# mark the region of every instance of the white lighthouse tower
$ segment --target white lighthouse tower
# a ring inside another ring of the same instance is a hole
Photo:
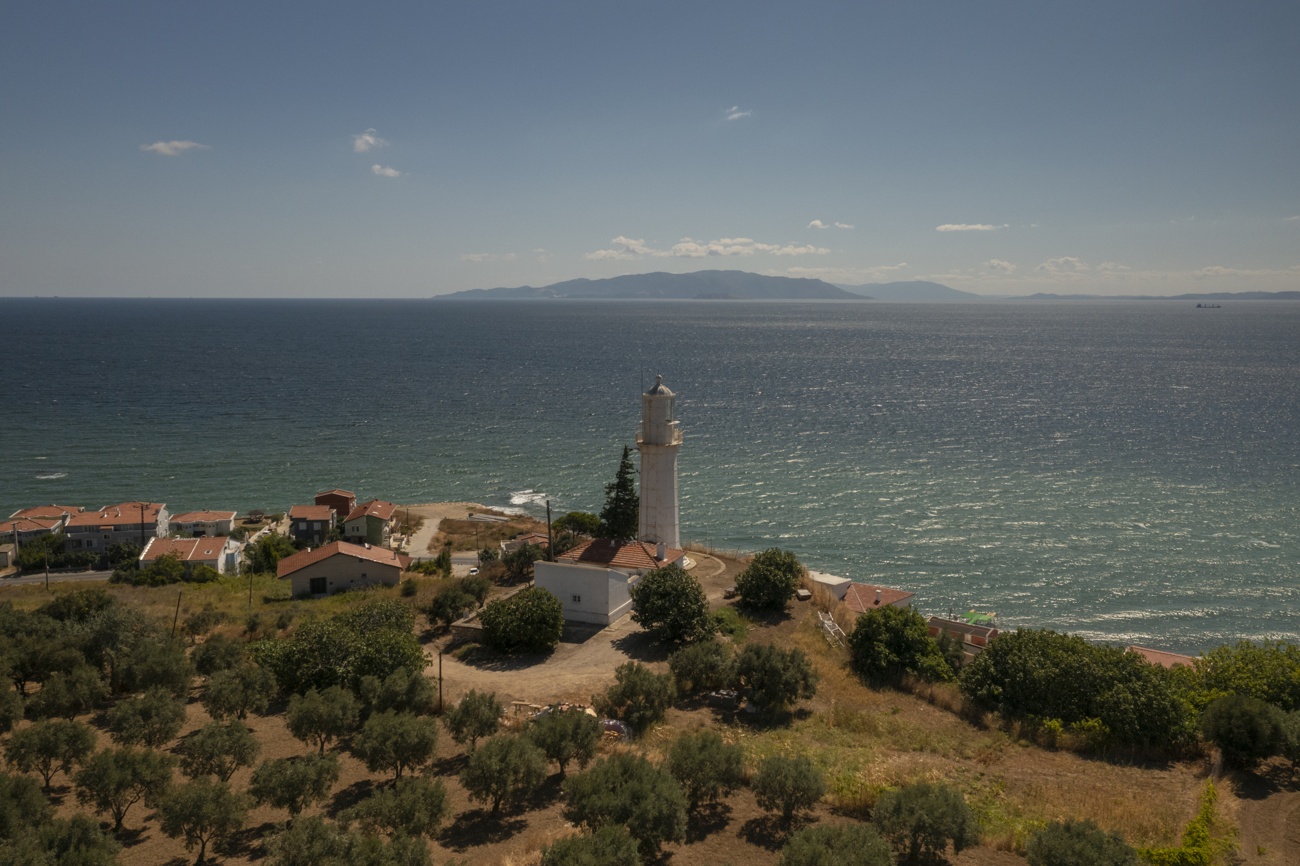
[[[642,395],[642,424],[636,440],[640,455],[639,540],[676,549],[680,547],[677,471],[677,455],[683,440],[674,412],[675,394],[662,384],[662,376],[656,376],[656,384]]]

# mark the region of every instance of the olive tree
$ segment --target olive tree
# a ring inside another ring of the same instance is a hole
[[[436,746],[438,729],[435,719],[388,711],[371,716],[354,739],[352,749],[354,754],[373,772],[393,771],[395,779],[400,779],[405,771],[420,769],[433,759]]]
[[[663,719],[676,694],[672,678],[669,674],[657,674],[638,662],[631,661],[619,666],[615,672],[616,682],[602,695],[596,696],[594,700],[597,711],[608,717],[622,720],[634,733],[641,734]]]
[[[874,821],[891,844],[903,864],[911,864],[931,862],[943,856],[950,844],[956,854],[978,843],[978,826],[975,817],[958,790],[945,784],[916,783],[897,790],[886,791],[880,796],[873,814]]]
[[[318,691],[314,688],[307,691],[305,695],[295,695],[290,698],[286,716],[288,729],[294,737],[309,745],[316,745],[321,755],[335,739],[346,736],[355,730],[359,719],[360,707],[352,692],[336,685]]]
[[[139,697],[122,700],[107,712],[107,720],[110,736],[120,745],[128,746],[141,745],[151,748],[158,748],[175,738],[184,723],[186,715],[186,703],[165,689],[154,687]]]
[[[641,866],[642,860],[638,852],[638,844],[626,828],[615,823],[601,827],[593,833],[572,835],[556,841],[542,851],[541,866]]]
[[[664,843],[683,841],[687,824],[687,801],[682,789],[667,772],[652,765],[641,755],[623,753],[598,762],[588,771],[568,778],[563,785],[564,817],[572,823],[587,826],[595,832],[608,825],[624,825],[636,841],[642,856],[649,860],[655,859]]]
[[[728,795],[744,783],[744,753],[742,747],[725,743],[717,733],[708,730],[681,736],[674,743],[669,753],[667,765],[669,771],[682,787],[692,810],[704,803],[714,802]]]
[[[10,765],[22,772],[37,772],[43,779],[46,792],[50,789],[52,778],[56,772],[69,773],[74,765],[80,763],[93,749],[95,737],[90,728],[79,722],[55,719],[39,721],[14,731],[5,747],[5,754]]]
[[[792,758],[778,755],[764,759],[761,763],[752,785],[759,806],[769,811],[780,811],[784,823],[790,825],[797,813],[812,809],[825,793],[826,786],[823,774],[804,755]]]
[[[504,710],[494,693],[480,693],[471,689],[457,704],[444,713],[443,720],[456,743],[463,745],[468,741],[471,753],[475,748],[478,738],[490,736],[498,730]]]
[[[810,699],[815,695],[818,676],[806,656],[798,649],[784,650],[772,644],[750,644],[745,645],[737,661],[737,682],[740,696],[759,711],[773,713],[785,710],[801,699]]]
[[[1090,820],[1078,821],[1068,820],[1063,822],[1051,822],[1031,836],[1026,846],[1026,858],[1029,866],[1138,866],[1139,861],[1135,851],[1116,834],[1105,832]]]
[[[254,771],[250,780],[249,793],[258,804],[286,809],[292,817],[296,817],[306,807],[325,798],[338,779],[340,771],[338,760],[334,755],[309,755],[265,761]]]
[[[120,832],[126,813],[136,803],[142,801],[151,806],[156,806],[171,782],[172,763],[169,758],[155,751],[126,748],[112,748],[101,751],[90,757],[74,776],[78,801],[112,817],[114,833]]]
[[[580,709],[569,708],[565,709],[553,709],[536,718],[527,729],[526,734],[533,743],[539,747],[548,759],[557,763],[562,777],[566,774],[566,767],[570,761],[575,761],[584,770],[594,757],[602,735],[601,725],[595,717]]]
[[[460,781],[472,798],[478,801],[491,804],[492,814],[498,813],[502,805],[513,807],[530,797],[546,779],[546,756],[529,740],[519,736],[504,735],[489,739],[482,749],[473,750]]]
[[[864,824],[828,826],[821,824],[800,829],[792,834],[782,851],[778,866],[895,866],[894,856],[888,844],[874,827]]]
[[[436,838],[449,809],[445,787],[439,779],[423,776],[407,776],[396,782],[393,786],[381,789],[352,809],[349,815],[367,827],[385,831],[393,835],[405,834],[415,837]]]
[[[183,739],[178,745],[176,750],[180,757],[180,768],[183,774],[192,779],[207,775],[215,776],[220,781],[227,782],[238,768],[251,765],[260,750],[260,745],[251,732],[241,722],[212,722]]]
[[[171,790],[159,806],[161,828],[166,835],[183,839],[187,851],[198,845],[197,866],[204,863],[208,844],[212,841],[229,837],[242,828],[247,818],[248,805],[245,797],[232,791],[225,782],[204,778],[187,782]]]

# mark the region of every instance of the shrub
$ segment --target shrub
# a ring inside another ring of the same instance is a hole
[[[405,771],[418,769],[429,763],[434,755],[437,739],[437,724],[434,719],[389,711],[370,716],[354,739],[353,752],[373,772],[394,771],[394,779],[400,779]]]
[[[903,864],[928,862],[940,858],[951,844],[956,853],[978,843],[978,829],[975,817],[958,791],[944,784],[918,783],[897,790],[887,791],[880,796],[873,814],[874,821],[894,848]]]
[[[1030,837],[1026,847],[1027,866],[1138,866],[1137,853],[1116,834],[1105,832],[1090,820],[1080,821],[1051,822]]]
[[[810,699],[815,695],[818,678],[806,656],[798,648],[787,651],[773,645],[761,644],[747,644],[737,660],[737,676],[738,690],[743,698],[754,707],[766,713],[783,711],[800,699]]]
[[[337,758],[333,755],[308,755],[289,758],[264,761],[253,773],[250,780],[249,792],[258,804],[286,809],[292,818],[298,816],[304,808],[326,798],[339,777],[340,770]]]
[[[542,653],[551,651],[558,644],[563,632],[563,609],[559,600],[550,592],[540,587],[528,587],[508,597],[490,602],[482,611],[479,618],[483,626],[483,637],[487,646],[504,653]]]
[[[742,785],[744,781],[744,751],[739,745],[727,745],[716,732],[702,731],[697,733],[683,735],[674,742],[668,757],[667,768],[682,787],[692,810],[701,804],[715,802]]]
[[[597,711],[605,716],[623,721],[634,733],[641,734],[664,718],[667,709],[675,698],[675,690],[671,676],[666,674],[657,674],[638,662],[626,662],[615,670],[616,683],[607,690],[605,694],[596,696],[594,701]]]
[[[464,745],[467,741],[472,752],[475,748],[477,739],[493,735],[498,729],[504,710],[494,693],[479,693],[472,689],[453,707],[445,712],[443,720],[456,744]]]
[[[572,823],[585,825],[595,831],[610,825],[624,825],[637,842],[640,853],[648,860],[656,858],[665,842],[678,842],[684,840],[687,821],[687,802],[681,788],[668,773],[651,765],[643,756],[632,754],[618,754],[597,763],[587,772],[568,778],[563,785],[564,817]]]
[[[1207,707],[1202,720],[1202,729],[1206,738],[1221,750],[1224,760],[1229,766],[1250,769],[1264,759],[1276,754],[1283,745],[1284,715],[1276,707],[1254,698],[1237,695],[1231,695],[1214,701]]]
[[[645,573],[631,590],[633,608],[632,619],[646,629],[654,639],[675,643],[691,642],[708,636],[713,630],[706,596],[700,584],[679,565],[670,564]]]
[[[580,709],[570,708],[565,710],[554,709],[535,719],[527,729],[526,734],[533,743],[539,747],[548,759],[558,763],[561,777],[565,775],[567,764],[571,761],[576,761],[581,769],[585,769],[594,756],[602,735],[600,724],[596,718]]]
[[[702,691],[711,691],[733,687],[737,677],[736,656],[730,646],[715,640],[709,640],[691,644],[676,651],[669,658],[669,666],[677,691],[682,694],[692,694]]]
[[[159,806],[161,830],[170,837],[184,839],[186,849],[191,850],[196,844],[199,849],[196,864],[204,864],[207,845],[212,841],[229,837],[242,828],[247,818],[247,801],[244,796],[234,793],[225,783],[204,778],[188,782],[172,790]]]
[[[754,557],[745,570],[737,577],[736,584],[737,591],[743,603],[750,608],[769,610],[783,610],[798,588],[804,569],[792,552],[770,547]]]
[[[207,775],[215,776],[219,781],[227,782],[238,767],[250,766],[260,750],[260,744],[249,730],[239,722],[212,722],[183,739],[178,745],[176,750],[180,757],[180,767],[183,774],[192,779]]]
[[[491,804],[491,812],[495,815],[503,804],[511,807],[531,797],[546,779],[546,757],[529,739],[509,735],[492,738],[486,742],[484,748],[474,750],[461,777],[462,784],[474,800]]]
[[[806,756],[793,757],[774,756],[762,760],[752,785],[759,806],[770,811],[780,811],[783,820],[787,825],[792,822],[797,812],[811,810],[825,793],[826,787],[823,775]]]
[[[200,675],[209,677],[220,671],[236,667],[243,661],[245,649],[243,642],[218,634],[210,637],[203,643],[195,647],[191,653],[191,660],[196,670]]]
[[[889,846],[874,827],[863,824],[832,826],[818,825],[801,829],[792,834],[782,851],[778,866],[894,866],[894,856]]]
[[[886,606],[869,610],[860,616],[848,638],[853,668],[863,679],[874,685],[898,685],[907,674],[932,682],[953,679],[953,672],[938,645],[929,636],[927,623],[920,613],[910,608]]]
[[[624,826],[614,824],[604,826],[593,833],[568,836],[543,849],[541,866],[640,866],[641,862],[636,841]]]

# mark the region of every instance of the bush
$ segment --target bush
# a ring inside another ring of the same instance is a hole
[[[625,827],[616,824],[603,826],[594,833],[568,836],[543,849],[541,866],[641,866],[637,843]]]
[[[383,603],[372,602],[352,612],[325,619],[314,619],[301,623],[290,638],[259,640],[250,647],[250,653],[257,663],[272,671],[281,691],[302,694],[313,688],[320,690],[337,685],[354,688],[363,676],[373,676],[382,681],[399,668],[422,672],[427,661],[422,648],[412,632],[414,616],[408,605],[398,601]]]
[[[580,709],[570,708],[565,710],[553,709],[534,720],[527,729],[526,734],[533,743],[539,747],[548,759],[558,763],[561,777],[565,775],[567,764],[574,760],[584,770],[593,758],[602,736],[600,724],[596,718]]]
[[[286,715],[287,728],[294,737],[309,745],[317,745],[319,753],[323,755],[326,749],[332,741],[352,733],[358,725],[360,708],[352,693],[336,685],[320,691],[311,688],[305,695],[291,696]]]
[[[792,552],[770,547],[754,557],[746,569],[737,577],[736,584],[737,591],[743,603],[750,608],[768,610],[783,610],[798,588],[804,569]]]
[[[492,814],[498,813],[502,805],[512,807],[531,797],[546,779],[546,757],[529,739],[508,735],[492,738],[486,742],[484,748],[474,750],[461,777],[461,783],[474,800],[491,804]]]
[[[910,608],[886,606],[869,610],[859,616],[849,638],[852,666],[856,673],[872,685],[899,685],[905,675],[912,675],[931,682],[953,680],[953,671],[936,642],[929,637],[927,623],[920,613]]]
[[[646,629],[655,640],[677,643],[691,642],[709,636],[713,630],[707,599],[701,585],[679,565],[670,564],[645,573],[630,591],[633,606],[632,619]]]
[[[245,797],[235,793],[224,783],[205,778],[185,783],[172,790],[159,806],[161,828],[167,836],[184,839],[186,849],[191,850],[196,844],[199,849],[196,864],[204,864],[207,845],[212,841],[230,837],[242,828],[247,818],[247,801]]]
[[[889,846],[874,827],[862,824],[832,826],[819,825],[802,829],[793,833],[782,851],[778,866],[894,866],[894,856]]]
[[[238,768],[251,765],[260,750],[260,744],[249,730],[239,722],[212,722],[181,740],[176,750],[180,757],[180,767],[183,774],[192,779],[207,775],[211,775],[226,783]]]
[[[432,682],[419,671],[400,668],[381,681],[373,676],[362,677],[357,689],[364,717],[376,712],[393,711],[424,715],[433,714],[437,704],[437,698]]]
[[[218,672],[236,667],[244,660],[245,646],[243,642],[218,634],[210,637],[203,643],[195,647],[191,653],[191,660],[198,674],[209,677]]]
[[[1284,714],[1275,707],[1255,698],[1232,695],[1214,701],[1207,707],[1202,720],[1202,730],[1206,738],[1221,750],[1225,763],[1233,767],[1248,769],[1281,750],[1284,740]]]
[[[761,644],[748,644],[742,651],[737,661],[737,680],[739,693],[748,703],[765,713],[775,713],[786,709],[800,699],[810,699],[815,695],[818,678],[806,656],[798,649],[786,651],[773,645]]]
[[[470,751],[474,751],[477,739],[495,734],[498,729],[504,710],[494,693],[479,693],[472,689],[453,707],[446,711],[443,720],[456,743],[462,745],[469,743]]]
[[[671,676],[666,674],[657,674],[638,662],[626,662],[615,670],[616,683],[607,690],[605,694],[596,696],[594,700],[596,710],[607,717],[621,720],[635,733],[642,734],[653,725],[663,720],[667,709],[675,698],[675,690]]]
[[[1031,836],[1026,847],[1027,866],[1138,866],[1138,859],[1135,851],[1116,834],[1106,833],[1090,820],[1080,821],[1068,820],[1064,822],[1052,822]]]
[[[495,600],[484,607],[479,618],[483,626],[484,642],[491,648],[504,653],[542,653],[551,651],[558,644],[563,632],[563,609],[559,600],[547,590],[537,587],[528,587],[506,598]]]
[[[736,656],[730,646],[715,640],[710,640],[691,644],[676,651],[669,658],[669,666],[677,691],[681,694],[692,694],[702,691],[712,691],[733,687],[737,678]]]
[[[165,690],[155,687],[140,697],[121,701],[107,712],[108,730],[114,741],[121,745],[143,745],[150,748],[158,748],[177,736],[186,718],[186,703]]]
[[[978,843],[978,826],[973,814],[958,791],[946,784],[917,783],[895,791],[887,791],[880,796],[873,814],[874,821],[894,848],[903,864],[930,862],[942,857],[950,843],[956,853]]]
[[[447,627],[475,610],[477,605],[473,597],[456,586],[447,586],[440,589],[432,598],[426,610],[426,614],[432,623]]]
[[[394,771],[394,780],[402,778],[403,771],[420,769],[433,759],[437,741],[437,724],[434,719],[389,711],[370,716],[354,739],[353,752],[373,772]]]
[[[286,809],[292,818],[297,817],[305,807],[325,799],[338,779],[340,771],[338,760],[334,755],[308,755],[265,761],[253,772],[248,791],[258,804]]]
[[[797,812],[811,810],[825,793],[826,787],[823,775],[806,756],[791,757],[773,756],[763,760],[752,783],[758,804],[762,808],[772,811],[780,811],[784,822],[788,825],[792,822]]]
[[[687,802],[681,788],[668,773],[652,766],[643,756],[625,753],[615,755],[594,765],[591,770],[567,779],[563,785],[564,817],[572,823],[584,825],[595,831],[610,825],[624,825],[636,841],[641,855],[648,860],[656,859],[663,844],[684,840],[687,821]]]
[[[682,787],[691,809],[697,808],[700,804],[716,802],[744,784],[744,750],[738,745],[727,745],[717,733],[708,730],[681,736],[674,743],[668,756],[667,769]]]

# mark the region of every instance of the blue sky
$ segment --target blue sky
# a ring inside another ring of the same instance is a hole
[[[1299,289],[1300,278],[1300,4],[1292,2],[865,2],[445,3],[52,2],[7,4],[0,14],[0,295],[422,297],[449,291],[661,270],[738,269],[851,284],[924,278],[978,293],[1084,292],[1110,294]]]

